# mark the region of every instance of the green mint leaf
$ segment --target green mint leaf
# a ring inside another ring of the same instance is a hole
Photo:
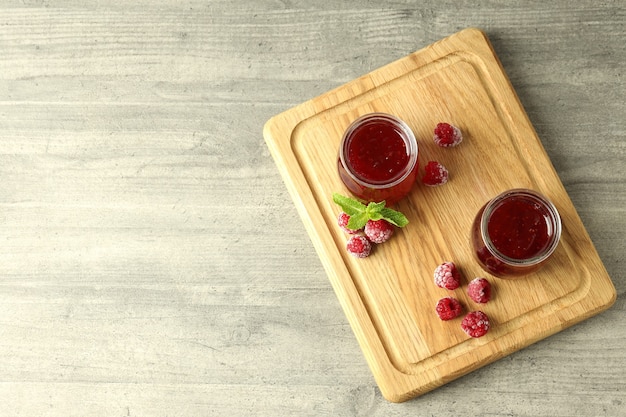
[[[394,225],[398,227],[402,227],[406,226],[409,222],[407,218],[401,212],[385,207],[381,211],[382,218]]]
[[[341,207],[344,212],[350,216],[358,215],[366,212],[366,206],[358,201],[348,197],[335,193],[333,195],[333,201]]]
[[[384,201],[378,203],[370,202],[367,206],[366,210],[370,215],[379,214],[380,214],[382,209],[385,207],[386,202]]]
[[[353,215],[351,215],[349,220],[346,226],[349,229],[354,230],[358,230],[364,227],[369,219],[369,218],[368,214],[364,211],[364,212]]]
[[[380,213],[369,213],[368,216],[370,220],[377,221],[383,219],[383,215]]]
[[[351,217],[346,227],[353,230],[358,230],[364,227],[368,220],[376,221],[383,219],[398,227],[404,227],[410,222],[401,212],[385,207],[386,201],[377,202],[370,202],[367,206],[360,202],[352,198],[341,195],[337,193],[333,193],[333,201],[341,207],[344,212]]]

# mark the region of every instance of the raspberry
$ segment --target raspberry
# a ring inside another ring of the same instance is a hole
[[[461,326],[465,333],[470,336],[475,338],[483,336],[487,333],[490,327],[489,319],[487,315],[481,311],[472,311],[465,316],[461,322]]]
[[[434,136],[433,138],[436,144],[442,147],[452,147],[456,146],[462,142],[463,138],[462,134],[459,128],[455,126],[448,123],[438,123],[434,131]]]
[[[350,219],[350,216],[344,212],[343,212],[339,214],[338,219],[338,224],[341,228],[341,229],[347,233],[351,234],[355,234],[360,231],[358,230],[348,229],[347,225]]]
[[[456,298],[450,297],[446,297],[439,300],[436,305],[436,310],[437,314],[441,320],[445,321],[453,319],[460,315],[462,311],[462,307],[460,303]]]
[[[346,247],[347,251],[352,255],[358,258],[364,258],[370,255],[371,249],[371,243],[367,238],[363,236],[358,235],[356,236],[352,236],[348,241]]]
[[[393,225],[383,219],[379,220],[368,220],[364,228],[364,232],[366,236],[371,242],[376,243],[383,243],[391,237],[394,232]]]
[[[469,297],[474,301],[478,303],[486,303],[490,300],[491,296],[491,286],[489,281],[484,278],[480,277],[472,280],[468,285],[468,289],[467,289]]]
[[[449,290],[454,290],[460,286],[460,274],[457,269],[453,262],[444,262],[435,269],[434,274],[434,281],[437,286],[441,288],[445,288]]]
[[[425,167],[425,174],[422,179],[423,183],[428,186],[436,186],[445,184],[448,180],[449,174],[447,169],[440,163],[436,161],[429,161]]]

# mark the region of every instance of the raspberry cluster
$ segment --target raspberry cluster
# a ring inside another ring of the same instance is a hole
[[[436,267],[434,274],[434,282],[440,288],[444,288],[450,290],[455,290],[461,286],[461,275],[454,262],[444,262]],[[489,331],[490,323],[488,316],[480,310],[475,310],[466,314],[461,323],[461,327],[468,336],[476,338],[483,336]],[[449,321],[461,315],[463,311],[463,307],[458,299],[452,296],[448,296],[438,300],[435,310],[439,318],[444,321]],[[474,279],[468,284],[467,291],[469,297],[472,301],[482,304],[487,303],[491,298],[491,287],[489,281],[483,277],[479,277]]]
[[[434,134],[433,139],[436,144],[441,147],[456,147],[462,142],[463,138],[461,130],[457,127],[451,124],[444,122],[442,122],[437,124],[434,130]],[[422,183],[431,187],[439,186],[447,183],[449,178],[449,171],[441,162],[432,160],[425,165],[425,172],[422,178]]]
[[[410,222],[402,213],[393,209],[386,207],[386,201],[365,203],[334,192],[333,197],[333,202],[340,206],[342,210],[339,214],[337,220],[338,226],[345,232],[352,235],[346,245],[347,251],[352,255],[359,258],[364,258],[370,255],[372,248],[372,244],[380,244],[389,240],[394,233],[395,227],[404,227]]]
[[[347,251],[353,256],[360,258],[364,258],[370,255],[372,248],[372,244],[381,244],[390,239],[394,232],[394,226],[385,220],[368,220],[364,228],[357,230],[353,230],[346,227],[350,216],[343,212],[339,214],[338,223],[341,228],[349,234],[354,235],[349,238],[346,246]]]

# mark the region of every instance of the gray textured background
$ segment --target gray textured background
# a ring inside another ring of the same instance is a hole
[[[5,416],[415,416],[623,416],[626,403],[625,243],[626,228],[625,111],[625,9],[623,1],[520,1],[509,7],[495,1],[188,1],[0,1],[0,415]],[[619,293],[612,309],[419,398],[400,405],[386,402],[381,396],[263,140],[262,126],[269,117],[471,25],[485,30],[585,224]]]

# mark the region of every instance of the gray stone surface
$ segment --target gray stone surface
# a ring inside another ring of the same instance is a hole
[[[625,239],[626,232],[625,9],[623,1],[521,1],[510,7],[494,1],[208,1],[31,1],[0,1],[0,416],[459,416],[623,416],[626,405]],[[485,30],[618,289],[618,301],[610,310],[405,404],[389,404],[381,396],[263,140],[261,130],[267,118],[468,26]]]

